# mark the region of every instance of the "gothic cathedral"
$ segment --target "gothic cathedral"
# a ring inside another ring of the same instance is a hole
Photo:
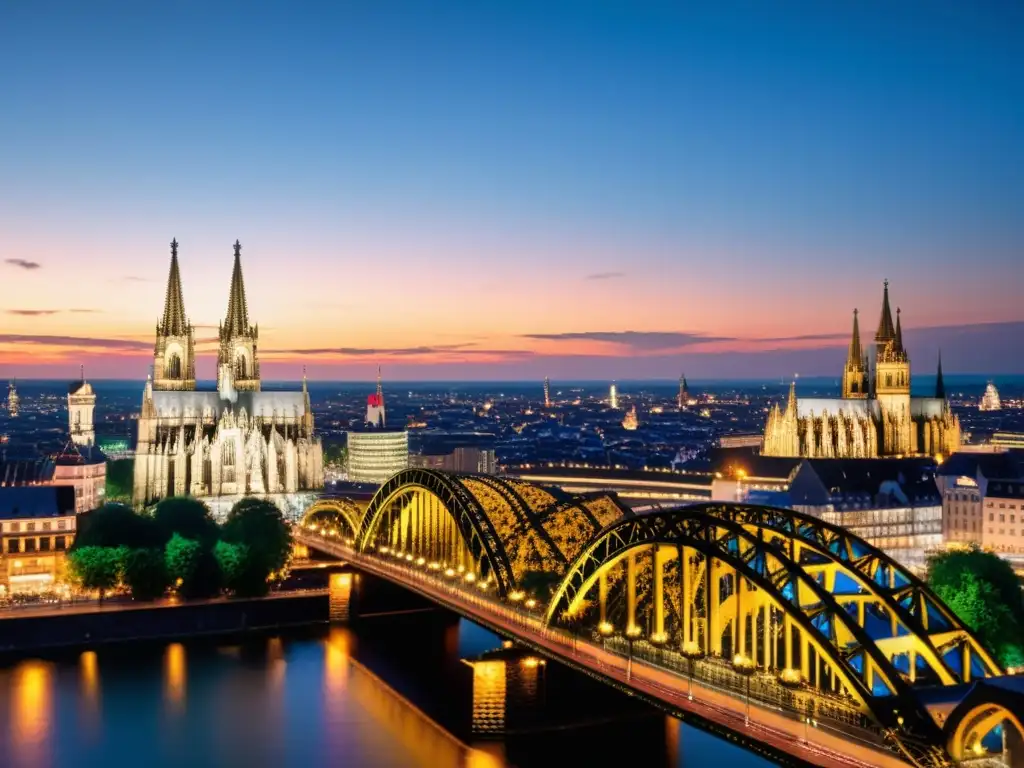
[[[313,417],[305,378],[300,392],[261,392],[257,347],[258,326],[250,326],[240,258],[241,246],[236,240],[227,315],[220,325],[216,391],[196,391],[194,330],[185,314],[176,240],[171,243],[171,261],[163,315],[156,327],[153,373],[146,382],[139,422],[132,501],[138,506],[146,506],[168,496],[187,494],[202,497],[280,494],[319,489],[323,486],[322,445],[314,430]]]
[[[769,456],[800,456],[812,458],[863,458],[916,455],[947,456],[960,447],[960,424],[946,400],[940,359],[934,397],[913,397],[910,393],[910,362],[903,343],[899,308],[893,324],[887,281],[884,287],[882,311],[875,339],[875,368],[872,374],[868,356],[862,352],[857,310],[853,310],[853,331],[842,379],[842,397],[838,399],[798,398],[792,384],[785,408],[776,403],[768,415],[762,453]]]

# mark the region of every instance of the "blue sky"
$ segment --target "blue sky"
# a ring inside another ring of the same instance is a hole
[[[146,366],[139,350],[112,356],[109,345],[70,346],[60,338],[148,341],[161,306],[170,237],[180,240],[186,307],[196,325],[215,325],[225,306],[232,241],[242,239],[251,310],[268,335],[263,348],[283,370],[306,360],[323,376],[359,376],[394,357],[426,376],[507,376],[525,365],[568,377],[585,369],[620,378],[634,366],[650,375],[673,375],[677,357],[697,356],[707,375],[738,367],[755,376],[773,364],[763,339],[844,332],[854,305],[873,329],[882,278],[889,278],[910,327],[980,326],[975,342],[947,360],[952,371],[1020,370],[1024,238],[1024,7],[1013,3],[748,2],[704,4],[599,2],[94,3],[9,3],[0,14],[0,172],[0,368],[61,369],[92,353],[115,374]],[[653,352],[637,335],[606,339],[628,331],[739,339]],[[800,353],[808,374],[830,371],[840,339]]]

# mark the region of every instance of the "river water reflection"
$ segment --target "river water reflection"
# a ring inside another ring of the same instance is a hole
[[[11,660],[0,666],[0,765],[16,768],[231,766],[501,768],[558,765],[704,766],[716,761],[739,768],[768,765],[762,759],[677,721],[649,714],[621,720],[614,709],[605,723],[512,735],[496,740],[481,740],[471,729],[473,671],[461,660],[498,646],[498,638],[464,620],[439,629],[415,624],[353,630],[337,628],[248,637],[236,642],[204,641],[104,648],[40,659]]]

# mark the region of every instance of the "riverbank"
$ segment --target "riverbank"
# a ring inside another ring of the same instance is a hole
[[[156,603],[117,603],[48,608],[0,615],[0,654],[15,654],[48,649],[87,647],[136,641],[173,640],[201,636],[234,635],[250,632],[327,623],[329,619],[329,601],[326,589],[274,593],[266,597],[245,599],[228,598],[183,602],[167,600]]]

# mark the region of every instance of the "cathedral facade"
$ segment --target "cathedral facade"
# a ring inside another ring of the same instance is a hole
[[[314,430],[313,415],[304,377],[301,391],[261,391],[257,345],[259,327],[250,325],[240,259],[241,245],[236,241],[227,315],[219,328],[218,343],[217,387],[215,391],[196,390],[194,330],[185,313],[176,242],[171,243],[171,263],[162,319],[157,323],[153,370],[145,385],[139,421],[134,473],[133,502],[142,507],[174,494],[213,498],[253,495],[293,494],[323,487],[322,445]]]
[[[945,398],[941,364],[939,360],[935,396],[917,397],[910,394],[910,362],[903,343],[899,308],[894,325],[887,282],[884,287],[882,311],[875,338],[874,371],[870,365],[870,358],[862,350],[857,311],[854,310],[853,331],[842,379],[842,397],[837,399],[798,398],[793,384],[784,408],[777,402],[768,414],[762,455],[818,458],[864,458],[917,455],[947,456],[960,448],[960,424]]]

